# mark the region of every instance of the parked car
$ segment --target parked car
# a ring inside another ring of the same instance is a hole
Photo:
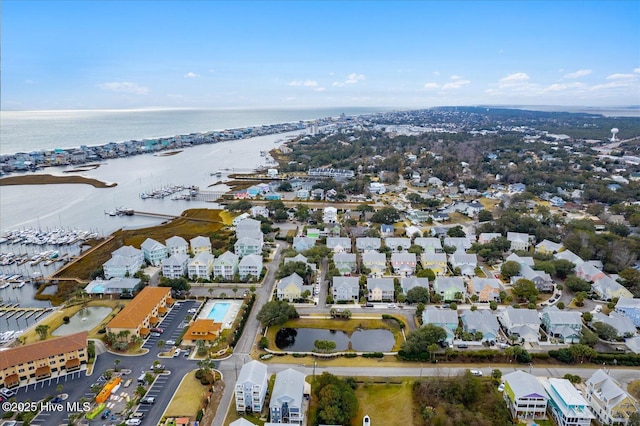
[[[55,397],[51,400],[51,403],[56,404],[62,403],[63,399],[61,397],[57,396]]]
[[[151,328],[151,330],[149,331],[162,334],[164,330],[162,328],[156,327],[155,328]]]
[[[466,344],[458,344],[457,347],[461,349],[468,348],[468,345]]]
[[[101,416],[101,419],[108,419],[111,413],[112,412],[108,409],[104,410]]]
[[[479,377],[483,375],[483,373],[479,370],[472,370],[474,369],[470,370],[470,373],[475,376],[478,376]]]
[[[0,388],[0,394],[7,398],[11,398],[11,397],[15,396],[15,392],[12,390],[6,388],[2,388],[1,390]]]
[[[499,392],[503,392],[505,387],[505,384],[503,383],[498,386],[498,390]]]
[[[154,404],[155,402],[155,397],[143,397],[140,402],[143,404]]]
[[[125,425],[128,426],[137,426],[141,425],[142,422],[141,419],[133,418],[125,421]]]
[[[164,343],[166,343],[166,345],[172,346],[176,344],[176,341],[174,340],[168,340]]]
[[[152,332],[151,331],[150,336],[155,337],[160,337],[161,335],[160,333],[156,332]]]
[[[193,314],[197,313],[197,308],[190,308],[187,312],[191,314]]]

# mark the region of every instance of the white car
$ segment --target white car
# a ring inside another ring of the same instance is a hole
[[[172,346],[176,344],[176,341],[174,340],[168,340],[164,343],[166,343],[166,345]]]
[[[479,370],[470,370],[470,373],[475,376],[483,376],[483,373]]]
[[[187,312],[191,314],[195,314],[197,312],[197,308],[192,308],[187,311]]]
[[[141,425],[142,422],[141,419],[133,418],[134,419],[129,419],[125,421],[125,425],[130,426],[137,426]]]
[[[505,384],[503,383],[498,386],[498,390],[499,392],[503,392],[505,387]]]

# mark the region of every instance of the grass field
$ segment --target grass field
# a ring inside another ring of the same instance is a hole
[[[412,409],[404,409],[411,406],[412,396],[412,385],[409,381],[404,381],[400,384],[372,384],[370,383],[360,384],[356,390],[359,406],[358,414],[351,424],[353,426],[361,426],[364,415],[369,415],[372,425],[407,426],[413,426]]]
[[[98,269],[111,258],[111,253],[120,247],[128,245],[139,247],[148,237],[163,243],[165,240],[173,236],[180,236],[188,241],[197,236],[208,236],[232,222],[234,214],[222,210],[206,209],[194,209],[185,211],[181,217],[159,226],[140,229],[115,232],[112,237],[90,251],[77,261],[68,265],[57,272],[54,276],[60,278],[75,278],[88,282],[93,272]]]
[[[164,414],[165,417],[178,417],[182,416],[195,418],[198,411],[201,407],[207,391],[207,387],[202,385],[195,377],[195,370],[185,376]]]
[[[9,185],[33,185],[56,184],[87,184],[99,188],[107,188],[116,186],[116,183],[107,183],[94,179],[81,176],[56,176],[48,174],[33,174],[31,175],[11,176],[0,179],[0,186]]]

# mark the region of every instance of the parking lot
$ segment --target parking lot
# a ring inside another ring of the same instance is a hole
[[[61,394],[65,396],[63,403],[64,408],[62,412],[54,411],[41,411],[30,424],[37,425],[68,424],[75,411],[67,412],[67,403],[80,403],[84,401],[94,401],[95,393],[90,390],[93,384],[104,384],[103,372],[114,367],[114,360],[118,359],[123,381],[120,387],[105,403],[105,409],[92,420],[84,420],[83,424],[98,425],[113,425],[122,424],[126,419],[127,407],[127,399],[132,399],[138,384],[137,379],[140,375],[150,372],[154,361],[159,361],[166,366],[166,373],[158,375],[145,396],[154,398],[154,404],[142,404],[133,411],[142,413],[142,425],[157,424],[164,410],[168,405],[183,376],[197,366],[192,362],[188,362],[181,354],[180,359],[158,358],[159,353],[169,348],[162,349],[157,347],[158,340],[178,340],[188,323],[186,318],[190,310],[199,309],[202,303],[195,301],[179,301],[165,316],[157,326],[164,331],[158,336],[149,336],[142,346],[149,352],[141,356],[127,356],[106,352],[97,357],[93,374],[87,377],[85,371],[76,372],[63,377],[49,379],[17,389],[16,401],[38,401]],[[63,388],[60,393],[57,388],[60,384]],[[131,379],[129,386],[124,385]],[[101,417],[109,410],[105,418]]]

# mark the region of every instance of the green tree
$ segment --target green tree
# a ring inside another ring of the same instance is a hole
[[[328,340],[315,340],[314,343],[314,348],[319,352],[330,352],[336,348],[336,344],[334,341]]]
[[[526,300],[535,302],[539,293],[534,282],[523,278],[518,280],[513,284],[512,289],[512,293],[517,297],[522,300]]]
[[[574,271],[575,265],[571,262],[565,259],[558,259],[553,261],[556,276],[560,279],[565,279]]]
[[[35,329],[36,333],[39,335],[40,339],[41,340],[45,340],[47,337],[49,330],[49,326],[47,325],[37,325]]]
[[[425,303],[423,304],[429,303],[430,299],[429,297],[430,295],[429,289],[422,287],[414,287],[407,292],[406,297],[406,302],[410,304],[419,303]]]
[[[290,319],[300,317],[294,306],[284,301],[275,300],[266,303],[258,313],[256,318],[260,321],[263,326],[281,325]]]
[[[574,292],[578,292],[583,291],[587,292],[591,290],[591,284],[585,280],[580,278],[575,275],[569,275],[565,281],[565,286]]]
[[[428,324],[410,332],[407,336],[406,341],[402,343],[401,348],[407,355],[412,356],[418,355],[423,352],[428,352],[428,346],[432,344],[437,344],[445,340],[447,336],[445,330],[441,327],[436,326],[432,324]]]
[[[303,222],[307,220],[310,216],[310,211],[308,206],[304,204],[298,204],[296,207],[295,218],[302,222]]]
[[[452,237],[466,237],[466,234],[463,229],[461,225],[457,225],[452,227],[447,230],[447,236]]]
[[[332,424],[339,425],[351,424],[351,421],[357,413],[358,409],[358,400],[354,390],[347,380],[343,380],[326,372],[316,378],[314,389],[317,399],[317,418],[320,424]]]
[[[390,207],[384,207],[374,213],[371,218],[371,222],[375,223],[386,224],[392,224],[396,222],[400,219],[400,215],[397,209]]]
[[[159,287],[170,287],[174,291],[186,291],[190,290],[191,286],[187,279],[183,277],[172,279],[164,277],[161,277]]]
[[[592,324],[592,327],[597,334],[599,338],[608,341],[613,341],[617,340],[618,336],[616,329],[610,325],[602,322],[596,322]]]
[[[520,263],[513,261],[507,261],[502,264],[501,269],[501,273],[502,277],[505,282],[509,281],[512,276],[517,276],[520,272]]]
[[[297,261],[295,262],[288,262],[280,266],[276,275],[276,278],[279,279],[292,275],[294,273],[298,274],[304,281],[308,283],[313,273],[313,271],[309,265],[304,262]]]
[[[426,278],[430,281],[431,281],[435,280],[436,276],[432,269],[427,268],[421,270],[417,272],[416,277],[421,278]]]

